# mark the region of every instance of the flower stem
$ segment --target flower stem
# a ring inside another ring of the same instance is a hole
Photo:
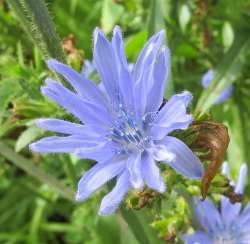
[[[138,241],[139,243],[144,244],[149,244],[153,243],[155,244],[159,244],[163,243],[163,241],[159,239],[157,235],[155,230],[150,226],[150,221],[149,217],[146,212],[147,211],[142,210],[138,211],[129,209],[124,208],[126,207],[121,207],[120,209],[122,217],[126,222],[131,230]]]
[[[8,0],[9,4],[19,20],[24,29],[29,36],[39,48],[41,51],[45,60],[49,58],[54,58],[63,62],[65,61],[64,53],[62,49],[59,37],[56,32],[52,21],[49,15],[46,5],[43,0]]]

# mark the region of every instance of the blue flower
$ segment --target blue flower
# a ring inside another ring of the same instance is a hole
[[[177,129],[187,129],[192,121],[192,116],[185,111],[192,98],[191,94],[186,91],[180,94],[172,96],[165,105],[160,108],[162,104],[169,64],[169,49],[163,46],[165,35],[163,30],[150,38],[142,50],[134,66],[133,71],[129,71],[127,60],[125,56],[121,31],[119,27],[114,27],[112,42],[108,41],[102,31],[97,28],[94,32],[94,62],[101,81],[98,85],[75,71],[70,67],[55,60],[48,60],[48,67],[61,75],[71,84],[75,91],[71,91],[55,80],[48,78],[41,90],[43,94],[53,100],[79,119],[79,124],[57,119],[40,119],[37,123],[38,127],[51,131],[61,133],[66,135],[47,137],[30,145],[30,150],[47,153],[73,153],[79,157],[98,161],[93,167],[83,175],[79,182],[76,197],[77,201],[82,201],[111,179],[116,178],[116,184],[111,192],[102,199],[99,214],[104,215],[112,213],[118,206],[131,186],[139,190],[145,185],[161,193],[165,191],[165,185],[156,162],[160,161],[169,165],[177,171],[187,177],[197,179],[203,175],[203,168],[200,161],[182,141],[167,134]]]
[[[218,104],[224,102],[226,100],[231,97],[233,90],[233,85],[230,84],[230,85],[225,88],[225,89],[220,95],[217,99],[215,103]],[[203,87],[206,88],[208,87],[210,83],[213,79],[215,75],[215,71],[210,69],[203,75],[202,80],[201,82]]]
[[[183,236],[183,240],[188,244],[200,243],[201,244],[246,244],[250,243],[250,228],[249,224],[250,218],[250,203],[241,211],[242,205],[243,204],[239,203],[232,204],[228,198],[222,196],[220,207],[220,213],[218,210],[210,200],[201,201],[196,198],[194,200],[196,217],[203,228],[203,230],[197,230],[192,234]],[[238,178],[238,181],[235,187],[235,192],[242,194],[244,190],[244,188],[247,178],[247,167],[245,164],[241,166]],[[229,174],[228,164],[224,162],[223,168],[223,172],[227,175]]]

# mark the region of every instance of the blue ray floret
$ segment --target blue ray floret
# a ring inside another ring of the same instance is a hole
[[[233,84],[232,86],[231,84],[227,86],[224,91],[220,94],[215,102],[217,104],[219,104],[225,101],[231,97],[233,90]],[[211,82],[214,78],[215,74],[214,70],[210,69],[203,75],[201,83],[204,88],[207,88]]]
[[[100,78],[100,84],[96,84],[85,76],[78,73],[70,67],[55,60],[48,60],[48,67],[61,75],[70,83],[75,91],[71,91],[58,82],[50,78],[45,81],[45,85],[41,89],[42,93],[63,107],[79,119],[80,123],[74,123],[58,119],[40,119],[37,123],[38,127],[65,135],[47,137],[30,145],[30,150],[47,153],[72,153],[81,158],[91,159],[98,162],[83,175],[79,182],[75,200],[81,201],[87,198],[100,187],[111,179],[116,178],[116,184],[110,193],[105,196],[101,203],[99,214],[106,215],[114,212],[130,188],[142,189],[145,184],[149,187],[159,192],[164,192],[166,187],[157,165],[159,161],[169,165],[178,172],[187,177],[197,179],[203,176],[203,168],[200,161],[182,141],[167,134],[177,129],[187,129],[192,121],[192,116],[186,112],[187,107],[192,98],[191,93],[184,91],[183,93],[172,96],[165,105],[161,108],[169,66],[169,49],[163,46],[165,32],[161,31],[150,38],[142,50],[132,70],[130,69],[125,55],[121,31],[119,27],[114,27],[112,42],[107,40],[103,32],[98,27],[94,32],[94,63]]]
[[[200,243],[201,244],[246,244],[250,243],[250,228],[249,224],[250,218],[250,203],[241,211],[242,205],[243,204],[239,203],[232,204],[228,198],[222,196],[220,207],[220,212],[214,205],[210,200],[201,201],[196,198],[194,199],[195,207],[195,211],[197,219],[203,228],[202,230],[197,230],[192,234],[183,236],[183,240],[188,244]],[[244,188],[247,178],[247,167],[245,164],[241,166],[239,174],[237,183],[235,187],[235,192],[243,195]],[[224,162],[223,169],[224,174],[228,175],[229,173],[228,164]]]

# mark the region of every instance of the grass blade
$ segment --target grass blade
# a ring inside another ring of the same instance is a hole
[[[73,201],[74,199],[74,194],[72,190],[68,188],[63,185],[54,177],[46,173],[37,167],[30,161],[22,156],[18,154],[13,150],[7,146],[2,142],[0,142],[0,154],[7,159],[13,163],[14,165],[23,170],[28,174],[53,188],[63,197],[69,200]]]

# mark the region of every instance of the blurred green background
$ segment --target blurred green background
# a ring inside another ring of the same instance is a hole
[[[92,162],[80,160],[70,155],[51,155],[31,154],[28,149],[28,144],[48,133],[36,128],[34,124],[35,119],[42,117],[72,118],[52,102],[42,97],[39,90],[46,76],[50,74],[43,60],[40,52],[23,29],[15,14],[5,0],[0,0],[0,243],[106,243],[156,243],[154,239],[143,240],[150,222],[157,235],[167,242],[171,243],[171,233],[182,234],[188,227],[188,210],[183,199],[173,191],[167,193],[161,204],[161,212],[144,215],[136,212],[134,217],[129,218],[129,211],[103,218],[97,216],[98,204],[106,189],[103,189],[82,204],[74,203],[71,198],[79,178],[90,166]],[[250,52],[249,48],[250,30],[250,0],[244,0],[95,0],[52,0],[46,2],[57,31],[66,46],[67,59],[78,71],[86,59],[92,60],[92,33],[95,27],[100,26],[109,36],[115,24],[121,25],[123,31],[127,56],[130,62],[134,62],[138,53],[150,35],[161,29],[167,29],[167,43],[171,51],[171,75],[168,80],[166,98],[175,92],[186,90],[192,91],[194,97],[191,112],[203,110],[203,102],[207,103],[214,120],[224,123],[228,126],[231,140],[226,157],[230,164],[233,177],[237,175],[238,167],[244,162],[250,163]],[[210,68],[217,69],[219,76],[217,83],[223,82],[224,86],[234,82],[234,89],[232,97],[224,103],[212,106],[213,97],[216,92],[216,86],[205,92],[200,84],[202,75]],[[245,202],[249,198],[250,188],[248,184]]]

